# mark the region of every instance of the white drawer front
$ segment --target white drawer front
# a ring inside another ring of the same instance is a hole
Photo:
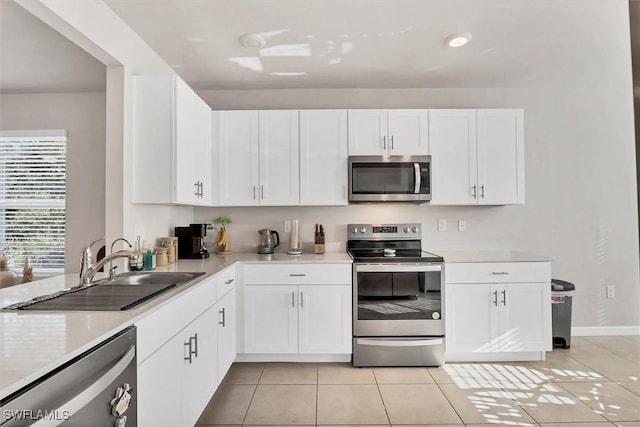
[[[224,297],[227,293],[235,287],[236,283],[235,266],[231,266],[216,275],[215,277],[217,285],[217,298],[220,299]]]
[[[508,283],[527,282],[531,283],[542,282],[550,282],[551,278],[550,262],[508,262],[504,263],[445,263],[445,283]]]
[[[176,334],[210,307],[216,303],[216,287],[214,278],[208,278],[199,283],[192,288],[177,296],[164,305],[136,323],[137,329],[137,361],[138,365],[148,357]]]
[[[335,264],[330,263],[312,264],[291,264],[279,263],[270,265],[248,264],[244,265],[244,283],[248,285],[264,284],[269,285],[324,284],[343,284],[350,285],[352,280],[352,265],[347,263]]]

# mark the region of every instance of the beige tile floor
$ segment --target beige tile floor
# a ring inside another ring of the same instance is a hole
[[[477,426],[602,427],[607,426],[640,427],[640,336],[573,337],[571,349],[558,349],[548,353],[545,362],[499,363],[451,363],[439,368],[353,368],[350,364],[328,363],[315,364],[269,363],[260,364],[240,363],[234,364],[198,422],[198,426],[359,426]]]

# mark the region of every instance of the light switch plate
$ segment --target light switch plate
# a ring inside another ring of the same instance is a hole
[[[438,219],[438,231],[441,232],[445,232],[447,228],[447,220],[445,219]]]
[[[458,223],[458,231],[461,232],[465,232],[466,230],[466,220],[459,220]]]

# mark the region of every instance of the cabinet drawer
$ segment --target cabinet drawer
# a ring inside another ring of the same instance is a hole
[[[217,298],[220,299],[224,297],[227,293],[235,287],[236,283],[235,266],[231,266],[219,273],[215,277],[216,281],[217,293]]]
[[[139,365],[148,357],[187,325],[216,303],[217,298],[215,278],[208,278],[176,297],[172,299],[136,323],[137,329],[137,361]]]
[[[445,283],[505,283],[528,282],[550,282],[551,279],[550,262],[507,262],[503,263],[445,263]]]
[[[347,263],[341,264],[321,263],[323,264],[289,264],[279,263],[270,265],[248,264],[244,266],[244,283],[250,285],[262,284],[277,285],[312,284],[345,284],[350,285],[352,280],[352,265]]]

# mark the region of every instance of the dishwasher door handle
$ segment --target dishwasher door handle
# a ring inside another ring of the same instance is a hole
[[[55,410],[54,413],[61,413],[65,410],[69,415],[70,418],[93,400],[116,380],[134,359],[136,352],[136,348],[132,345],[126,353],[102,376],[84,390]],[[67,419],[51,420],[45,418],[31,425],[38,427],[56,427],[67,421]]]

